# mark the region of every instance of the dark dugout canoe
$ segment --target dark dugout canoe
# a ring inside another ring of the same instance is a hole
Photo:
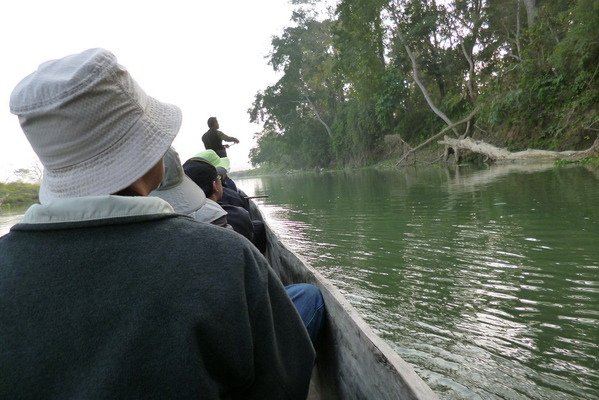
[[[266,257],[277,274],[285,285],[296,283],[312,283],[320,288],[324,298],[327,314],[327,321],[318,346],[316,365],[312,378],[308,400],[330,399],[370,399],[374,400],[421,399],[438,399],[430,388],[400,356],[382,339],[377,335],[339,291],[319,273],[286,247],[271,230],[254,202],[250,202],[252,218],[262,220],[265,225],[268,243]]]

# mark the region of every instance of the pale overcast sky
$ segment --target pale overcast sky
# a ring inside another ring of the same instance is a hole
[[[272,35],[280,34],[289,23],[292,8],[288,0],[245,0],[211,1],[176,0],[161,1],[147,0],[10,0],[0,3],[0,38],[3,64],[0,75],[0,181],[5,181],[15,168],[32,166],[37,160],[19,126],[17,117],[9,113],[9,97],[14,86],[43,62],[94,47],[102,47],[113,52],[119,61],[147,93],[161,101],[177,104],[183,111],[183,124],[174,145],[183,160],[204,149],[200,137],[207,129],[206,121],[209,116],[217,116],[222,131],[241,140],[228,151],[233,170],[249,168],[248,152],[253,145],[253,134],[260,130],[260,126],[249,123],[247,110],[251,105],[256,92],[275,82],[277,77],[265,59],[269,52]]]

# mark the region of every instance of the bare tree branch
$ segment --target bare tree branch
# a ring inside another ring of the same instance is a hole
[[[332,132],[329,126],[324,121],[321,117],[315,105],[308,96],[308,92],[307,85],[304,80],[302,76],[300,76],[300,80],[303,86],[299,88],[301,93],[303,95],[315,116],[316,120],[322,124],[327,132],[328,136],[332,139]]]
[[[524,0],[525,8],[526,8],[527,16],[528,27],[530,28],[533,24],[537,14],[536,0]]]
[[[317,120],[318,121],[323,125],[327,132],[330,138],[332,139],[332,132],[330,128],[324,121],[321,117],[312,101],[310,99],[304,91],[302,89],[302,93],[304,97],[310,106]]]
[[[446,132],[451,129],[455,131],[455,127],[468,122],[474,117],[479,110],[477,106],[476,108],[469,113],[465,118],[444,128],[438,133],[428,139],[422,143],[406,152],[400,159],[396,164],[396,166],[400,165],[409,155],[413,153],[417,150],[430,143],[438,138]]]
[[[521,26],[520,21],[520,8],[521,0],[518,0],[517,4],[516,23],[516,46],[518,54],[517,60],[521,61],[521,57],[522,51],[521,53],[520,34],[520,30]]]
[[[473,85],[474,73],[474,64],[472,59],[467,52],[466,48],[465,47],[463,39],[462,39],[460,44],[463,54],[467,61],[469,65],[468,79],[467,84],[467,88],[471,99],[473,100],[476,98]]]
[[[415,57],[406,43],[401,33],[398,28],[397,34],[400,39],[404,44],[404,47],[412,63],[412,68],[413,76],[414,80],[419,87],[427,103],[434,113],[442,119],[454,132],[456,136],[460,136],[458,132],[455,128],[455,126],[451,120],[435,105],[430,96],[426,88],[420,80],[419,76],[419,72],[417,62]]]

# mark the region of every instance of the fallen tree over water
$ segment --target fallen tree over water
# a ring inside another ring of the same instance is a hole
[[[475,116],[478,111],[478,108],[475,108],[464,118],[458,122],[452,123],[444,128],[439,132],[426,140],[415,147],[409,147],[396,164],[397,167],[404,162],[407,158],[421,148],[427,145],[442,135],[449,130],[452,129],[455,131],[456,127],[465,123],[470,124],[471,119]],[[403,144],[404,143],[402,139]]]
[[[599,136],[595,141],[591,147],[585,150],[579,151],[553,151],[533,149],[529,149],[522,151],[512,152],[504,148],[500,148],[485,142],[472,139],[473,138],[452,138],[444,135],[444,139],[437,143],[445,145],[445,161],[453,152],[456,162],[460,162],[461,154],[465,150],[485,156],[485,162],[500,163],[552,162],[560,160],[574,161],[589,157],[594,157],[599,156]]]

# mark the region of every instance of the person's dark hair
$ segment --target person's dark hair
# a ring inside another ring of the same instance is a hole
[[[209,128],[213,128],[216,125],[217,119],[216,117],[209,117],[207,121],[208,126]]]
[[[183,168],[186,175],[203,190],[204,193],[207,198],[213,194],[213,183],[217,178],[218,174],[216,169],[213,165],[206,161],[192,158],[188,160],[183,164]]]

